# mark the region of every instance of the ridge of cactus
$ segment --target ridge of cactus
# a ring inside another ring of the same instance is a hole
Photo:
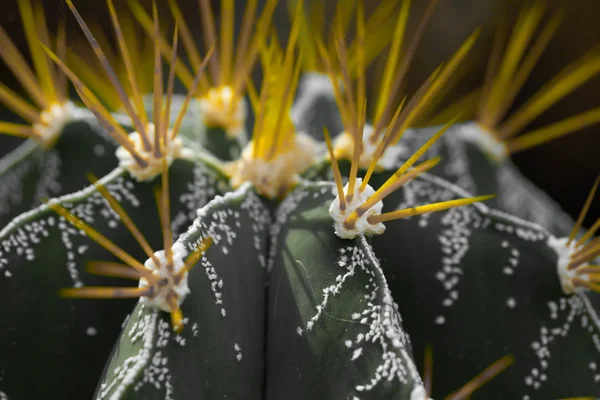
[[[351,398],[367,394],[374,397],[407,398],[422,383],[411,355],[410,342],[401,325],[401,319],[392,300],[385,278],[371,248],[363,236],[347,242],[332,234],[328,206],[333,199],[335,188],[331,183],[301,183],[284,200],[277,211],[272,231],[270,288],[269,293],[272,298],[268,312],[268,336],[272,338],[267,344],[267,379],[266,398],[281,398],[291,391],[301,398]]]
[[[557,239],[542,228],[481,205],[477,207],[469,206],[401,221],[390,225],[385,235],[372,237],[374,250],[384,257],[384,269],[407,330],[412,334],[414,352],[423,351],[425,345],[433,345],[442,374],[437,381],[442,392],[451,390],[456,381],[464,380],[498,356],[499,350],[515,355],[515,362],[509,370],[482,389],[480,395],[486,397],[527,396],[534,397],[592,395],[597,389],[593,370],[588,369],[598,355],[595,343],[598,333],[597,294],[581,285],[572,295],[563,292],[559,271],[559,256],[551,245]],[[399,207],[410,207],[434,199],[462,197],[466,194],[449,185],[439,186],[440,180],[424,174],[405,187],[405,193],[394,198]],[[401,262],[392,253],[382,254],[392,244],[388,239],[408,234],[418,237],[418,247],[409,247],[396,241],[395,248],[417,262],[409,262],[410,270],[393,268]],[[426,282],[427,286],[443,290],[421,292],[412,287],[416,282]],[[478,325],[474,329],[460,315],[469,315]],[[447,346],[448,337],[455,338],[456,349]],[[462,367],[451,372],[447,369],[459,362]],[[516,322],[520,329],[510,329]],[[430,236],[431,230],[439,233]],[[498,252],[505,256],[494,257]],[[556,385],[558,375],[561,383]]]
[[[269,214],[248,184],[222,197],[217,196],[198,211],[197,217],[188,231],[181,235],[172,248],[190,254],[186,266],[189,271],[188,283],[190,292],[181,306],[185,331],[170,333],[168,316],[141,299],[124,327],[98,386],[95,399],[136,398],[163,398],[173,391],[183,396],[211,396],[215,394],[237,397],[259,398],[262,392],[263,338],[264,322],[261,311],[265,300],[264,288],[265,260],[261,254],[267,247]],[[239,242],[250,232],[260,232],[254,241]],[[209,237],[213,244],[208,252],[204,252],[206,242]],[[198,362],[205,366],[202,370],[190,371]],[[246,257],[251,252],[256,252],[256,257]],[[194,377],[192,385],[185,376]]]
[[[11,308],[2,308],[2,320],[14,329],[2,332],[2,353],[10,356],[3,357],[1,367],[5,374],[3,385],[9,393],[34,394],[38,389],[21,377],[28,376],[53,393],[63,393],[65,397],[90,397],[103,365],[121,328],[121,323],[133,306],[131,301],[67,299],[59,296],[59,290],[98,285],[124,285],[121,279],[99,277],[91,273],[88,265],[101,260],[113,263],[119,260],[61,217],[53,213],[45,204],[36,209],[17,218],[0,232],[1,253],[0,260],[1,300],[6,303],[16,298],[27,308],[46,316],[42,324]],[[171,225],[177,235],[184,231],[195,217],[197,208],[205,204],[228,186],[220,174],[208,167],[185,160],[176,160],[169,169],[170,181]],[[160,248],[163,242],[159,220],[154,203],[153,183],[139,182],[133,179],[120,167],[98,181],[120,204],[152,248]],[[137,259],[143,259],[145,253],[97,188],[92,185],[79,193],[48,201],[56,206],[61,205]],[[59,364],[66,362],[67,366],[49,371],[41,360],[50,361]],[[78,385],[71,386],[72,376],[78,376]],[[33,362],[39,367],[32,369],[28,362]],[[43,325],[44,340],[39,337]]]

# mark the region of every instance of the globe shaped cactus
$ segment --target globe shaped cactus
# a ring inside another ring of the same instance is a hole
[[[503,39],[499,39],[481,93],[444,110],[437,109],[479,37],[479,28],[409,96],[402,93],[406,75],[438,1],[430,1],[413,37],[406,39],[412,1],[383,1],[368,14],[360,1],[339,2],[330,26],[323,28],[323,4],[288,3],[292,23],[285,43],[270,27],[278,1],[247,1],[238,30],[233,0],[221,0],[218,18],[209,0],[199,0],[200,20],[189,19],[176,0],[167,0],[170,17],[129,0],[126,10],[107,0],[114,42],[82,17],[71,0],[64,0],[90,46],[78,52],[60,21],[54,37],[48,30],[41,1],[18,0],[29,53],[20,50],[0,27],[0,55],[25,95],[0,83],[0,101],[14,116],[0,124],[1,133],[23,137],[24,142],[0,162],[0,399],[194,399],[198,398],[305,399],[553,398],[594,397],[600,393],[600,238],[600,220],[586,230],[581,222],[597,197],[598,177],[576,222],[515,169],[508,156],[598,122],[600,113],[594,109],[533,132],[517,136],[540,113],[600,72],[599,56],[595,50],[561,73],[513,115],[509,109],[561,20],[556,13],[535,37],[544,10],[541,2],[523,9],[502,57]],[[367,86],[366,67],[383,59],[381,82],[374,87]],[[256,85],[251,73],[258,64],[263,77]]]

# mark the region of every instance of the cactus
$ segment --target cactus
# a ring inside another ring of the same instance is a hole
[[[600,310],[599,221],[586,231],[581,224],[597,194],[598,178],[578,220],[548,221],[561,210],[517,172],[506,155],[598,121],[596,109],[544,129],[502,142],[547,107],[600,71],[595,52],[561,73],[528,107],[498,125],[560,21],[557,13],[523,55],[544,10],[539,2],[523,12],[499,71],[491,71],[478,100],[477,121],[464,123],[466,101],[441,112],[435,107],[457,78],[480,32],[471,34],[448,61],[433,72],[414,96],[395,101],[437,1],[431,1],[410,43],[404,43],[411,1],[384,1],[368,16],[361,1],[339,4],[329,31],[322,28],[322,5],[290,1],[291,26],[285,47],[269,26],[278,1],[268,0],[259,14],[256,0],[246,3],[238,40],[234,40],[234,1],[222,0],[219,22],[208,0],[199,0],[204,48],[196,47],[193,28],[175,0],[167,1],[175,28],[170,30],[154,3],[150,13],[135,0],[122,12],[107,0],[116,47],[82,17],[71,0],[65,0],[99,63],[95,64],[67,50],[64,22],[59,24],[55,39],[47,31],[41,2],[18,0],[33,66],[29,67],[5,31],[0,28],[0,54],[33,103],[0,85],[0,101],[24,123],[0,122],[0,132],[25,137],[25,143],[0,161],[0,352],[0,398],[190,399],[197,398],[399,399],[446,398],[548,398],[598,395]],[[367,102],[366,67],[379,58],[385,59],[381,82]],[[510,209],[505,192],[538,201],[522,213]],[[250,77],[255,64],[260,64],[264,79],[257,88]],[[502,160],[494,160],[488,142],[504,151]],[[186,94],[175,94],[177,80],[186,88]],[[80,99],[70,99],[67,79]],[[355,30],[355,38],[347,44],[345,31]]]

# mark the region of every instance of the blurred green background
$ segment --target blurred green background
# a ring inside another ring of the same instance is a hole
[[[472,68],[448,100],[459,97],[482,83],[493,35],[495,25],[502,16],[507,16],[513,22],[519,10],[528,2],[521,0],[440,0],[408,76],[407,91],[411,92],[425,79],[438,64],[450,56],[476,27],[483,26],[484,30],[475,50],[471,55]],[[515,155],[514,160],[524,174],[562,205],[565,210],[576,217],[595,179],[600,172],[600,126],[595,126],[548,144]],[[566,11],[565,19],[551,43],[518,96],[514,106],[518,107],[566,65],[600,43],[600,0],[548,0],[547,18],[551,11],[561,7]],[[532,123],[528,128],[533,129],[600,105],[600,77],[597,77],[557,104]],[[3,0],[0,23],[22,50],[26,47],[18,13],[17,0]],[[74,40],[82,34],[62,0],[43,0],[50,28],[54,27],[58,18],[67,17],[67,29],[69,42]],[[110,29],[110,21],[105,1],[73,0],[76,6],[87,21],[94,21]],[[273,20],[278,31],[284,34],[290,25],[287,9],[282,0]],[[184,14],[189,17],[189,21],[199,21],[197,0],[177,0]],[[413,31],[428,2],[424,0],[414,0],[409,25],[409,32]],[[584,223],[589,226],[600,217],[600,198],[595,201]],[[16,139],[0,137],[0,154],[4,154],[18,143]],[[0,67],[0,80],[9,86],[14,86],[14,79],[3,63]],[[157,0],[163,22],[171,19],[166,0]],[[374,8],[379,2],[375,0],[364,0],[367,10]],[[329,12],[333,10],[337,1],[327,0],[326,4]],[[246,1],[237,1],[238,19]],[[214,9],[218,13],[219,1],[213,1]],[[116,0],[117,6],[124,6],[125,0]],[[149,7],[151,0],[141,0],[142,4]],[[344,0],[339,0],[340,5],[344,7]]]

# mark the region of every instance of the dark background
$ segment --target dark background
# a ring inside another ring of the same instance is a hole
[[[425,79],[438,64],[451,55],[477,26],[484,26],[484,31],[475,50],[471,55],[474,66],[449,99],[456,98],[481,84],[490,50],[494,26],[502,15],[507,15],[513,20],[526,1],[517,0],[440,0],[408,76],[407,91],[411,92]],[[513,159],[525,175],[557,201],[573,216],[577,216],[594,181],[600,172],[600,124],[542,146],[515,155]],[[548,0],[548,11],[561,7],[566,8],[565,19],[551,43],[518,96],[514,106],[518,107],[567,64],[581,56],[600,42],[600,0]],[[551,108],[527,128],[534,129],[583,111],[600,106],[600,77],[596,77]],[[16,0],[3,0],[0,23],[22,50],[26,48]],[[68,21],[67,29],[69,42],[82,34],[62,0],[43,0],[50,27],[54,26],[58,18],[66,16]],[[73,0],[82,15],[88,21],[94,20],[106,27],[111,27],[105,1]],[[179,5],[193,27],[195,21],[199,21],[197,0],[178,0]],[[279,33],[289,28],[288,10],[281,3],[273,19]],[[409,32],[413,31],[428,1],[423,0],[413,0],[409,28]],[[598,196],[584,223],[588,226],[600,217],[600,196]],[[3,154],[20,141],[0,135],[0,154]],[[14,87],[14,79],[6,67],[0,63],[0,81]],[[166,0],[157,0],[162,21],[170,19]],[[364,0],[368,10],[379,4],[378,0]],[[245,2],[237,1],[238,18]],[[213,1],[214,8],[218,13],[219,1]],[[330,9],[336,3],[331,0],[326,0]],[[123,6],[126,1],[116,0],[117,6]],[[141,0],[142,4],[150,6],[150,1]]]

